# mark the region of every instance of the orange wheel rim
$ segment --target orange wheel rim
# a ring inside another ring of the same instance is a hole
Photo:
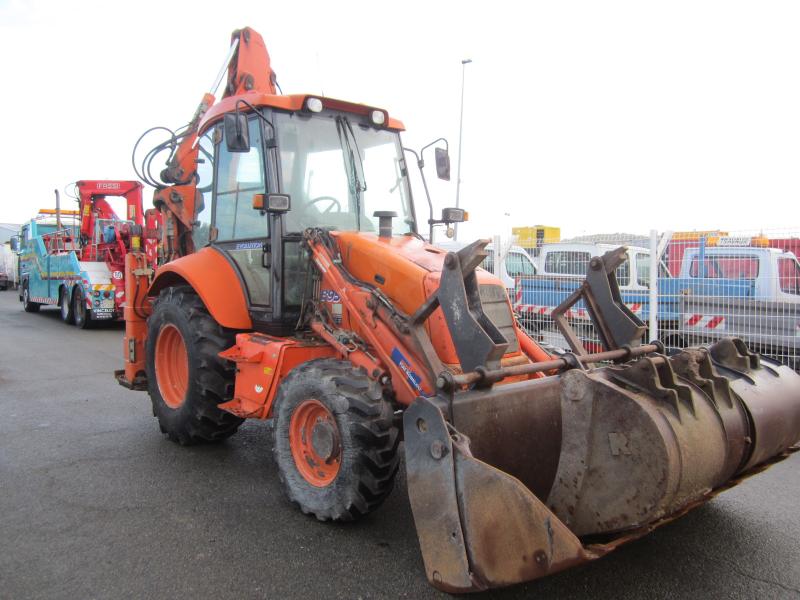
[[[339,431],[334,417],[330,410],[317,400],[309,398],[296,407],[291,417],[289,429],[290,447],[296,467],[306,481],[315,487],[326,487],[335,480],[341,465],[341,448]]]
[[[170,408],[177,409],[184,403],[188,385],[188,355],[184,340],[179,330],[174,325],[166,324],[159,332],[155,349],[155,366],[156,378],[159,390],[164,401]]]

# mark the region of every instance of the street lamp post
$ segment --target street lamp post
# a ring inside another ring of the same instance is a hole
[[[462,67],[461,104],[460,111],[459,138],[458,153],[457,178],[456,199],[455,203],[457,209],[460,207],[461,164],[462,150],[463,119],[464,105],[464,95],[465,71],[466,65],[471,63],[472,59],[464,59],[461,61]],[[454,240],[457,240],[458,232],[458,222],[454,226]]]

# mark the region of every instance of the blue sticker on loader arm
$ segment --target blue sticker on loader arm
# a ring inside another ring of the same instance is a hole
[[[391,357],[393,361],[404,373],[407,379],[416,390],[421,394],[423,393],[421,385],[421,377],[413,371],[411,366],[406,358],[396,346],[391,353]]]

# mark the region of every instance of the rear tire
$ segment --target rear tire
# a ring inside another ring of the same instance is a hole
[[[76,326],[82,329],[89,329],[92,325],[91,310],[86,307],[85,303],[83,290],[80,285],[76,285],[72,297],[72,305],[73,321]]]
[[[62,321],[67,324],[74,324],[74,316],[72,299],[66,288],[62,288],[59,297],[59,305]]]
[[[23,285],[22,296],[23,308],[25,312],[32,313],[38,312],[40,308],[40,303],[32,302],[30,299],[29,287],[27,281]]]
[[[331,359],[319,359],[302,364],[291,371],[281,384],[276,399],[273,453],[286,494],[304,513],[314,515],[318,520],[352,521],[375,510],[391,492],[398,466],[399,429],[394,425],[392,406],[383,397],[380,385],[368,377],[363,369],[355,368],[350,362]],[[297,421],[315,410],[324,416],[305,421],[308,427],[298,427]],[[318,436],[324,438],[320,446],[327,451],[320,457],[311,447],[316,448]],[[336,441],[331,445],[325,436],[333,425]],[[323,434],[319,436],[315,424],[323,424]],[[338,461],[335,470],[329,467]]]
[[[162,291],[148,320],[148,333],[145,350],[148,391],[161,430],[172,441],[185,445],[207,442],[218,442],[234,434],[243,420],[217,407],[220,403],[230,400],[233,395],[235,372],[234,364],[219,357],[218,353],[233,346],[235,333],[222,327],[211,317],[203,303],[189,286],[168,287]]]

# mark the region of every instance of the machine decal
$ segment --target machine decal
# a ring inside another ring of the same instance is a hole
[[[250,241],[248,242],[241,242],[237,243],[235,247],[237,250],[258,249],[262,247],[262,242],[258,241]]]
[[[333,290],[327,289],[323,289],[320,293],[320,300],[323,302],[332,303],[341,301],[339,294]]]
[[[406,358],[399,349],[395,347],[392,352],[391,357],[392,359],[405,374],[407,379],[418,392],[422,393],[421,381],[421,377],[416,373],[412,369]]]

